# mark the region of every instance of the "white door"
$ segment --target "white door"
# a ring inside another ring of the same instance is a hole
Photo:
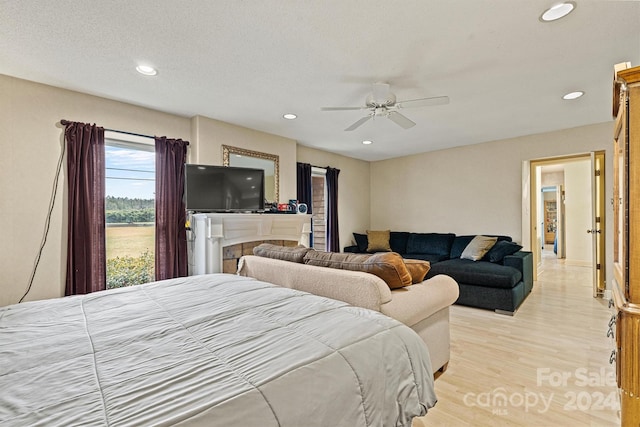
[[[589,231],[593,226],[593,219],[592,170],[590,159],[588,157],[581,160],[566,162],[564,166],[565,206],[565,234],[566,264],[593,268],[593,240]]]

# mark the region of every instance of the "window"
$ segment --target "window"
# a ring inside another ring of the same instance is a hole
[[[312,170],[312,247],[317,250],[322,251],[326,251],[326,231],[327,207],[326,202],[327,198],[326,173],[325,169],[313,167]]]
[[[134,137],[127,136],[125,141],[122,135],[105,132],[105,167],[106,171],[105,202],[106,229],[107,289],[134,285],[154,281],[155,217],[155,153],[154,140],[150,138]]]

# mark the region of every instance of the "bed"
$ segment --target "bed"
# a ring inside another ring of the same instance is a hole
[[[24,303],[0,308],[0,426],[147,425],[220,426],[410,426],[412,417],[424,415],[436,402],[428,350],[421,339],[410,328],[381,314],[344,303],[234,275],[214,274],[169,280],[86,295]]]

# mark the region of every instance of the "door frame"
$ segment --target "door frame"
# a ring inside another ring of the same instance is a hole
[[[605,259],[606,229],[605,222],[606,218],[605,201],[605,151],[596,151],[591,153],[592,171],[593,222],[592,231],[594,256],[594,279],[593,294],[594,298],[603,296],[606,289]]]
[[[534,280],[537,280],[540,249],[538,243],[538,224],[541,218],[538,218],[537,201],[541,190],[536,179],[536,168],[540,166],[559,164],[573,161],[586,160],[591,162],[592,172],[599,162],[600,174],[594,179],[599,179],[600,190],[596,201],[595,184],[591,189],[593,197],[593,216],[596,217],[596,212],[600,213],[600,232],[594,240],[594,245],[597,249],[598,256],[594,260],[593,266],[594,278],[593,284],[594,296],[601,296],[605,288],[605,231],[605,151],[595,151],[593,152],[548,158],[528,160],[528,164],[529,210],[529,231],[531,251],[533,255],[533,272]],[[600,267],[597,272],[598,263]],[[595,157],[598,161],[594,162]]]

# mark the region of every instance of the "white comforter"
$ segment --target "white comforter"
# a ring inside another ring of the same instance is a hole
[[[0,426],[143,425],[265,426],[410,426],[412,417],[422,415],[436,403],[429,356],[423,343],[411,329],[379,313],[324,298],[238,276],[219,274],[176,279],[87,295],[13,305],[0,309]]]

